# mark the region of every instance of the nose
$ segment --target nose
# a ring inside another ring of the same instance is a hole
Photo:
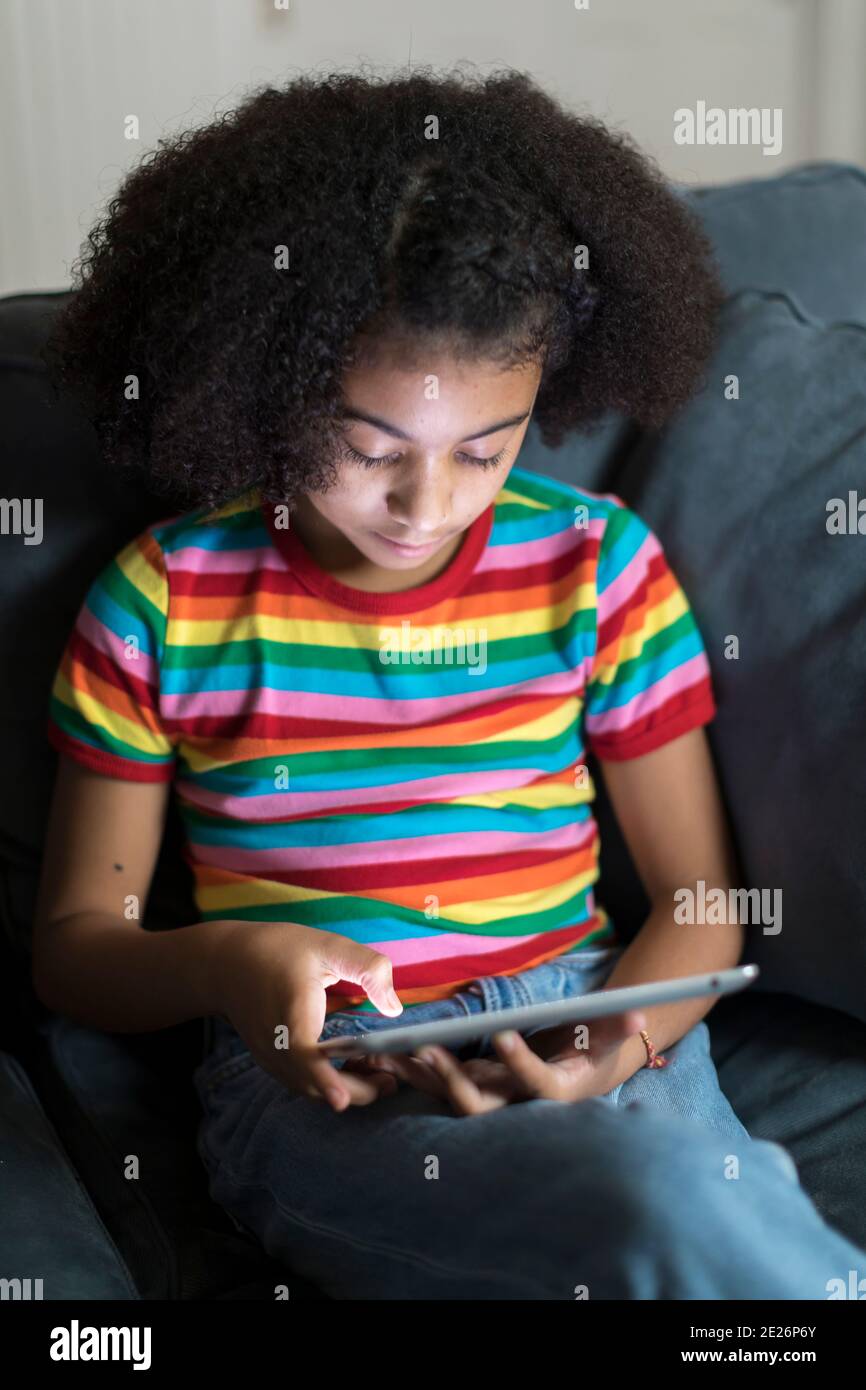
[[[395,523],[404,527],[412,541],[422,542],[425,537],[432,539],[438,537],[446,527],[450,513],[450,499],[447,481],[440,476],[421,479],[407,480],[404,486],[394,489],[387,499],[388,511]]]

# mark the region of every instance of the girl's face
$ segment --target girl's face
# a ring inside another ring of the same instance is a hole
[[[344,380],[343,448],[336,485],[325,492],[304,494],[292,512],[290,524],[321,566],[355,586],[381,591],[406,589],[428,581],[444,568],[459,547],[462,534],[487,507],[503,485],[523,442],[541,377],[540,362],[509,369],[487,361],[462,361],[438,353],[411,370],[391,352],[347,371]]]

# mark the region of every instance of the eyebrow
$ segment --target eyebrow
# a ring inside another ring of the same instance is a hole
[[[394,425],[372,414],[354,408],[344,411],[343,418],[357,420],[368,423],[396,437],[407,440],[411,440],[412,436]],[[461,443],[483,437],[507,427],[522,423],[529,416],[527,411],[519,415],[507,418],[476,431],[457,442]]]

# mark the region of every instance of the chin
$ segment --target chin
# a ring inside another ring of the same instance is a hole
[[[446,537],[432,546],[423,550],[418,555],[402,554],[396,549],[382,536],[374,535],[369,542],[377,552],[374,556],[366,555],[373,562],[387,568],[405,569],[420,565],[431,559],[447,545],[450,537]]]

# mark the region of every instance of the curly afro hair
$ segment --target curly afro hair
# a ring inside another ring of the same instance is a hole
[[[506,70],[485,77],[417,68],[406,75],[329,74],[258,89],[238,107],[207,126],[161,141],[126,178],[74,262],[74,291],[58,315],[42,355],[52,375],[81,400],[110,463],[144,468],[154,488],[211,508],[254,488],[278,503],[331,485],[340,451],[343,371],[384,340],[406,342],[410,358],[435,346],[513,366],[534,358],[543,365],[534,415],[543,442],[556,447],[571,430],[593,431],[611,409],[658,428],[701,384],[724,294],[711,246],[697,218],[671,190],[660,171],[626,136],[564,109],[523,73]]]

